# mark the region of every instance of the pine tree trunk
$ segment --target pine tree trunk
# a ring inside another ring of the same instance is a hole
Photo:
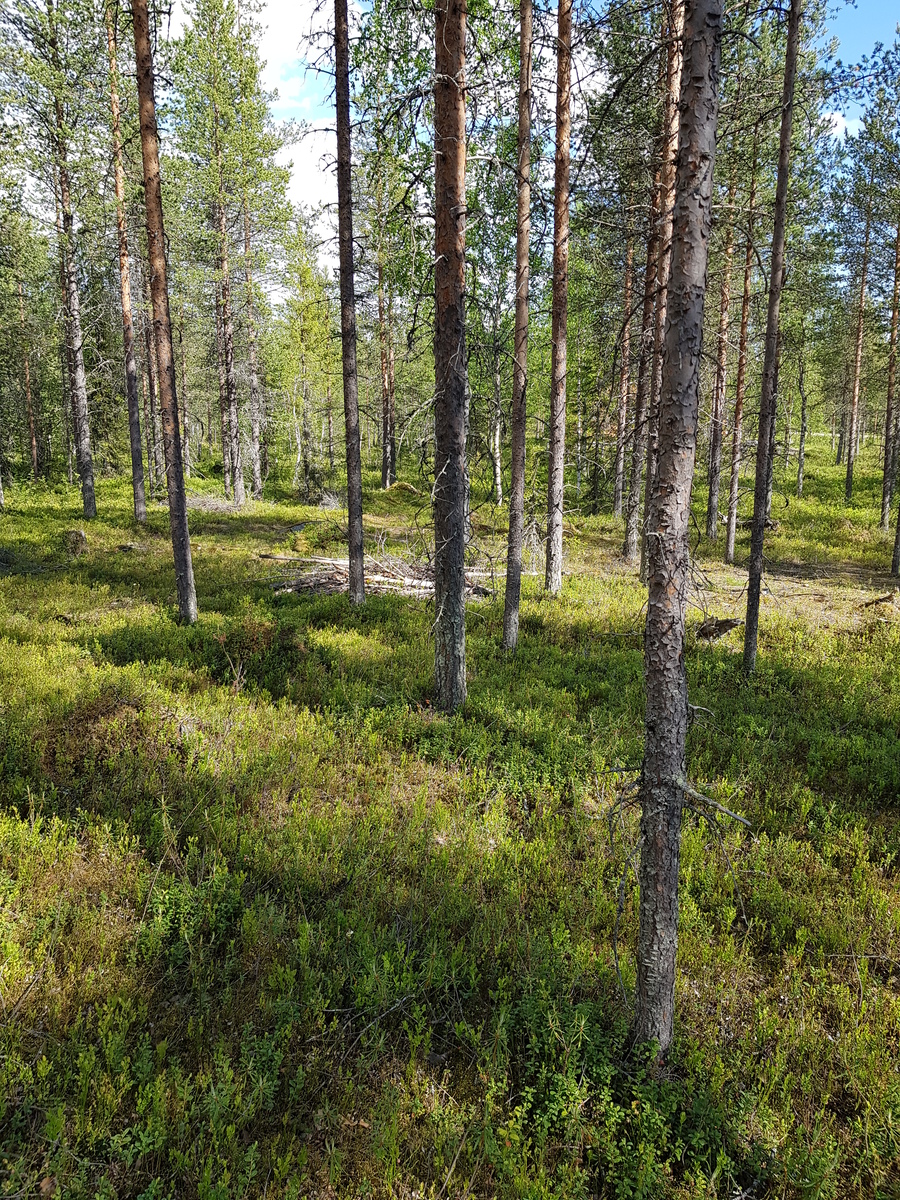
[[[57,93],[54,100],[56,167],[62,223],[60,244],[71,363],[70,382],[71,386],[76,464],[81,482],[83,510],[86,519],[93,519],[97,513],[91,443],[86,376],[83,353],[83,334],[81,321],[80,298],[74,259],[74,224],[67,156],[66,129],[62,101]],[[48,0],[49,36],[52,66],[58,74],[62,75],[62,67],[59,61],[58,44],[53,0]]]
[[[249,212],[245,199],[244,208],[244,257],[247,312],[249,381],[250,387],[250,447],[251,495],[254,500],[261,500],[263,487],[260,448],[261,412],[257,347],[257,337],[253,290],[251,232]]]
[[[227,414],[227,428],[233,497],[233,503],[238,507],[243,506],[246,500],[241,447],[238,403],[234,356],[234,333],[230,286],[230,271],[227,228],[224,203],[221,194],[217,209],[219,244],[221,310],[223,356]],[[220,163],[220,188],[223,188]]]
[[[802,499],[804,484],[805,455],[808,427],[808,401],[805,383],[805,337],[801,324],[801,340],[798,370],[798,388],[801,400],[801,413],[798,452],[797,497]]]
[[[867,209],[863,251],[860,275],[860,286],[854,350],[854,362],[850,403],[847,445],[847,464],[845,486],[845,503],[849,505],[852,500],[854,466],[859,447],[859,409],[864,331],[865,302],[867,283],[870,237],[870,215]]]
[[[717,344],[716,371],[712,405],[708,477],[708,498],[706,528],[707,539],[716,542],[718,534],[719,512],[719,495],[721,475],[723,435],[727,382],[728,333],[732,268],[734,245],[734,222],[733,211],[736,195],[736,179],[732,173],[728,195],[728,226],[724,256]]]
[[[150,451],[152,456],[152,472],[155,488],[161,487],[164,475],[161,458],[161,442],[157,401],[157,373],[156,352],[152,322],[152,303],[148,281],[147,288],[147,312],[144,324],[145,346],[149,396]]]
[[[673,218],[675,198],[675,166],[678,147],[679,119],[678,104],[683,58],[684,0],[672,0],[667,31],[667,61],[664,106],[665,115],[661,148],[659,260],[657,270],[657,289],[653,346],[653,367],[651,377],[651,393],[648,414],[647,453],[643,535],[640,540],[641,555],[640,578],[646,585],[648,577],[647,537],[651,530],[649,523],[650,503],[656,480],[659,418],[659,401],[662,373],[664,332],[667,308],[668,286],[672,252]]]
[[[758,125],[754,129],[750,190],[747,205],[747,234],[744,269],[735,402],[732,437],[729,497],[726,531],[725,564],[731,564],[734,560],[742,451],[742,424],[747,372],[749,325],[753,263],[754,259],[753,230],[757,175]]]
[[[334,435],[333,420],[333,406],[331,386],[327,386],[326,400],[327,406],[327,432],[328,444],[327,448],[329,465],[329,475],[333,476],[335,469]]]
[[[338,152],[337,173],[342,353],[348,505],[349,595],[351,605],[359,605],[365,602],[362,478],[358,391],[356,311],[353,250],[349,76],[349,36],[347,0],[335,0],[336,111]]]
[[[621,351],[622,357],[620,374],[619,397],[617,413],[617,435],[614,468],[614,497],[613,516],[618,517],[622,516],[625,478],[625,454],[630,374],[630,341],[633,265],[633,243],[629,238],[626,249],[624,288],[624,311],[621,341]]]
[[[383,265],[379,258],[378,269],[378,303],[379,339],[381,366],[382,414],[382,455],[381,474],[382,488],[388,488],[395,481],[394,450],[392,379],[392,347],[390,347],[390,334],[384,290]]]
[[[686,0],[680,132],[665,348],[660,396],[658,477],[651,498],[649,553],[649,594],[645,638],[646,732],[642,779],[640,898],[635,1019],[636,1041],[656,1044],[660,1057],[667,1055],[673,1036],[677,941],[680,832],[685,781],[688,704],[685,664],[685,615],[689,569],[690,492],[696,451],[699,379],[718,102],[719,59],[722,21],[721,0]]]
[[[133,505],[135,520],[143,523],[146,519],[146,506],[140,422],[140,406],[138,392],[126,220],[125,193],[125,180],[119,106],[116,34],[116,10],[108,0],[105,9],[109,66],[117,230],[118,239],[120,292],[122,312],[126,395],[132,470]]]
[[[154,329],[159,370],[160,400],[171,535],[172,539],[179,613],[183,622],[192,623],[197,620],[197,606],[188,527],[176,392],[175,369],[169,308],[162,199],[150,34],[147,0],[132,0],[140,120],[141,142]]]
[[[23,356],[24,380],[24,392],[30,456],[32,465],[33,480],[37,482],[39,475],[38,448],[32,394],[30,360],[26,330],[23,290],[21,280],[17,279],[17,285],[21,336]]]
[[[465,70],[466,0],[436,0],[435,17],[435,366],[435,477],[433,496],[435,531],[435,696],[437,707],[450,713],[464,703],[466,696],[464,553],[466,541],[466,490],[467,378],[465,336],[465,270],[466,188]]]
[[[791,136],[802,0],[791,0],[785,61],[779,153],[776,188],[769,291],[756,466],[744,649],[744,671],[750,675],[755,669],[757,654],[759,614],[764,558],[764,542],[772,431],[775,419],[774,411],[781,295],[784,278],[787,195],[790,169]]]
[[[623,559],[631,564],[638,558],[641,497],[641,484],[647,444],[647,418],[649,379],[652,363],[654,306],[656,294],[659,237],[658,232],[659,203],[660,199],[659,176],[657,171],[652,187],[645,273],[640,345],[632,437],[632,449],[627,491],[625,499],[625,531],[623,547]]]
[[[880,528],[886,532],[889,526],[890,512],[896,482],[897,448],[895,401],[895,389],[898,331],[898,310],[900,306],[900,222],[898,222],[895,243],[894,284],[892,296],[885,420],[884,468]]]
[[[187,382],[186,359],[184,345],[184,315],[182,306],[180,315],[178,336],[179,344],[179,356],[181,372],[181,411],[183,415],[183,449],[184,473],[186,478],[190,478],[191,472],[191,434]]]
[[[502,645],[506,651],[515,651],[518,637],[524,531],[524,500],[526,457],[527,372],[529,306],[528,302],[529,282],[532,65],[533,10],[532,0],[520,0],[520,64],[518,106],[517,169],[517,209],[514,356],[511,407],[511,468],[506,582]]]
[[[548,487],[548,521],[546,555],[545,586],[550,595],[558,595],[562,585],[564,478],[566,442],[567,332],[569,240],[569,180],[570,168],[572,0],[558,0],[555,175],[554,196],[554,239],[551,328],[551,376]]]
[[[226,499],[231,499],[233,495],[233,483],[231,453],[230,415],[226,379],[221,300],[221,289],[217,283],[215,293],[216,349],[223,465],[223,488]]]

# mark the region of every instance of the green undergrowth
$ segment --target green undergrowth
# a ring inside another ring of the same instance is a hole
[[[281,501],[229,512],[202,483],[190,519],[201,618],[192,629],[177,626],[166,512],[153,505],[146,528],[133,525],[125,484],[101,483],[99,520],[83,526],[74,490],[10,488],[0,530],[0,1195],[87,1197],[573,1197],[897,1197],[900,1193],[900,821],[900,612],[889,604],[861,607],[882,589],[890,539],[876,529],[877,471],[859,471],[857,507],[841,505],[839,472],[812,457],[805,500],[779,501],[756,679],[742,679],[739,631],[709,646],[688,635],[691,782],[752,826],[685,813],[676,1048],[665,1071],[629,1048],[636,926],[634,781],[642,750],[642,588],[614,557],[620,531],[610,517],[571,516],[564,597],[552,603],[527,579],[518,654],[501,654],[502,598],[486,597],[469,605],[469,703],[451,719],[431,706],[432,610],[422,599],[375,595],[357,612],[341,597],[276,592],[290,556],[341,554],[344,513]],[[366,498],[368,548],[398,556],[416,547],[428,503],[416,481]],[[698,611],[739,612],[744,573],[722,570],[700,545]],[[476,508],[476,539],[496,549],[505,514]],[[72,558],[68,530],[85,528],[87,552]]]

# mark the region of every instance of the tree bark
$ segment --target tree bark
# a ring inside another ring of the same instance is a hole
[[[437,707],[451,713],[466,699],[465,632],[466,457],[467,387],[465,328],[466,131],[465,126],[465,72],[466,0],[437,0],[435,14],[435,409],[435,480],[433,494],[435,532],[435,694]]]
[[[798,370],[798,388],[801,400],[801,412],[798,454],[797,497],[801,498],[803,494],[805,461],[806,440],[808,429],[808,400],[805,383],[805,335],[801,324],[801,340]]]
[[[219,240],[222,340],[227,414],[227,427],[233,496],[233,504],[238,507],[243,506],[246,500],[240,439],[240,426],[234,356],[234,333],[230,286],[230,268],[225,208],[220,162],[220,194],[217,209]]]
[[[648,413],[647,452],[643,535],[641,539],[640,579],[646,584],[648,576],[647,538],[650,501],[656,480],[659,413],[663,355],[663,345],[672,250],[673,220],[675,197],[675,167],[678,148],[679,120],[678,101],[683,60],[684,0],[672,0],[667,29],[667,59],[664,101],[664,119],[661,150],[659,259],[656,279],[657,289],[653,346],[653,367],[651,377],[651,392]]]
[[[244,231],[244,258],[247,312],[249,381],[250,389],[250,445],[251,495],[254,500],[261,500],[263,487],[260,448],[261,415],[256,322],[254,307],[252,261],[251,229],[248,205],[245,198],[243,215]]]
[[[625,499],[625,533],[623,547],[623,559],[631,564],[638,558],[641,497],[641,484],[647,444],[647,418],[649,377],[652,364],[654,303],[656,296],[659,236],[658,220],[660,197],[660,178],[657,170],[652,187],[645,273],[640,346],[635,400],[631,458],[627,493]]]
[[[394,412],[394,358],[391,334],[390,304],[385,301],[383,264],[379,256],[378,269],[378,299],[379,339],[381,363],[382,407],[382,488],[390,487],[396,480],[396,442]]]
[[[859,447],[859,407],[864,333],[865,301],[867,285],[871,224],[869,206],[867,201],[864,241],[860,275],[860,285],[854,348],[854,361],[849,416],[847,444],[847,461],[845,487],[845,503],[849,505],[852,500],[854,466]]]
[[[728,333],[732,269],[734,245],[734,218],[733,211],[736,195],[736,177],[732,174],[728,195],[728,225],[724,256],[717,344],[716,373],[713,394],[711,421],[708,479],[708,498],[706,528],[707,539],[716,542],[718,534],[719,510],[719,495],[721,475],[723,434],[727,381],[728,349]]]
[[[360,439],[358,392],[356,315],[353,252],[349,72],[349,36],[347,0],[335,0],[336,109],[338,153],[337,173],[342,353],[348,502],[349,595],[351,605],[361,605],[365,600],[361,452]]]
[[[157,400],[158,395],[157,380],[157,359],[152,322],[153,321],[149,278],[146,282],[146,315],[144,323],[145,349],[149,396],[149,427],[151,460],[150,465],[153,478],[154,489],[162,485],[164,474],[161,453],[161,441]]]
[[[520,0],[520,62],[518,104],[517,166],[517,210],[514,355],[511,405],[511,468],[506,582],[502,645],[509,653],[516,649],[518,637],[524,531],[524,500],[526,457],[527,372],[529,305],[528,301],[529,285],[530,209],[533,10],[532,0]]]
[[[749,675],[755,670],[758,641],[759,610],[762,582],[765,527],[772,430],[775,420],[774,408],[777,364],[780,305],[784,278],[787,195],[790,167],[791,138],[802,0],[791,0],[785,61],[779,153],[776,188],[764,361],[760,405],[760,417],[757,451],[744,648],[744,670]]]
[[[554,239],[551,328],[551,376],[548,487],[548,523],[546,553],[545,587],[551,595],[558,595],[562,585],[564,484],[566,437],[567,331],[569,239],[569,194],[571,119],[571,70],[572,0],[559,0],[558,5],[555,173],[554,200]]]
[[[24,378],[24,390],[30,454],[33,478],[36,483],[39,476],[38,448],[32,395],[30,361],[26,331],[23,287],[20,279],[17,279],[17,286],[19,306],[20,328],[22,343]]]
[[[93,519],[97,513],[91,443],[86,374],[84,363],[80,299],[73,253],[74,223],[67,158],[66,131],[62,102],[58,95],[54,96],[56,128],[57,173],[62,221],[61,254],[63,270],[71,365],[70,381],[71,385],[76,465],[81,481],[83,512],[86,519]],[[48,0],[48,12],[50,19],[51,50],[56,71],[61,71],[58,59],[55,17],[52,0]]]
[[[642,779],[640,894],[635,1032],[638,1043],[655,1043],[662,1058],[668,1052],[673,1036],[681,814],[685,782],[688,705],[684,652],[691,484],[696,451],[699,379],[718,102],[718,83],[722,17],[721,0],[686,0],[680,131],[670,280],[660,404],[658,472],[651,500],[649,551],[649,594],[645,638],[646,732]]]
[[[624,287],[624,311],[621,342],[621,362],[617,416],[617,433],[614,469],[614,495],[613,516],[618,517],[622,516],[625,478],[625,454],[630,375],[630,342],[633,266],[633,243],[629,237],[626,248]]]
[[[197,606],[188,527],[176,390],[175,369],[169,309],[165,239],[154,90],[154,82],[147,0],[132,0],[147,230],[154,329],[159,371],[160,400],[171,535],[172,539],[179,613],[183,622],[192,623],[197,620]]]
[[[133,507],[135,520],[142,523],[146,520],[146,505],[140,421],[140,404],[138,392],[130,277],[125,198],[125,181],[119,105],[116,32],[116,10],[107,0],[105,11],[109,66],[117,232],[118,240],[120,293],[122,310],[126,398],[128,417],[132,472]]]
[[[231,499],[233,494],[231,454],[230,414],[226,381],[220,287],[217,282],[215,294],[216,352],[223,463],[223,488],[226,499]]]
[[[181,411],[183,415],[183,425],[184,429],[183,446],[184,472],[186,478],[190,478],[191,472],[191,428],[188,398],[186,361],[184,345],[184,314],[182,305],[180,314],[178,334],[181,377]]]
[[[898,310],[900,306],[900,221],[898,221],[895,242],[894,280],[892,296],[885,426],[884,469],[880,526],[885,531],[889,528],[890,511],[896,482],[897,448],[895,401],[896,367],[898,331]]]

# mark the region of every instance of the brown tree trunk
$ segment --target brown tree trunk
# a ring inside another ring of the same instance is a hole
[[[870,213],[867,206],[863,251],[860,275],[860,286],[854,349],[854,361],[849,418],[847,446],[847,464],[845,486],[845,503],[849,505],[852,499],[854,463],[859,450],[859,406],[865,321],[865,301],[867,285],[870,239]]]
[[[777,366],[780,305],[784,279],[787,194],[790,169],[791,137],[802,0],[791,0],[785,63],[778,167],[777,174],[768,305],[757,452],[744,647],[744,671],[750,675],[755,669],[757,653],[759,614],[764,558],[764,541],[772,430],[775,420],[774,408]]]
[[[349,37],[347,0],[335,0],[336,113],[338,152],[337,174],[338,190],[338,228],[340,263],[341,324],[348,506],[349,596],[351,605],[360,605],[365,601],[362,478],[358,395],[357,344],[352,221],[351,147],[349,82]]]
[[[106,0],[105,15],[109,63],[110,89],[119,264],[120,293],[122,310],[126,397],[128,417],[132,472],[133,504],[135,520],[142,522],[146,520],[146,506],[140,422],[140,406],[138,391],[126,221],[125,192],[125,180],[119,106],[116,33],[116,9]]]
[[[629,238],[626,249],[624,288],[624,311],[621,341],[621,361],[618,408],[617,413],[617,433],[614,469],[614,498],[613,515],[619,518],[622,514],[625,478],[625,453],[630,374],[630,337],[633,270],[633,243]]]
[[[555,173],[554,200],[554,239],[551,328],[551,376],[548,487],[548,522],[546,556],[545,586],[550,595],[558,595],[562,585],[564,478],[566,439],[567,339],[569,237],[569,180],[570,168],[572,0],[558,0]]]
[[[716,371],[712,402],[708,476],[708,496],[706,530],[707,539],[716,542],[718,534],[719,512],[719,495],[721,475],[723,434],[727,381],[728,349],[728,335],[732,268],[734,245],[734,215],[733,211],[736,195],[736,178],[732,172],[728,195],[727,230],[724,257],[717,342]]]
[[[242,506],[246,500],[240,439],[239,415],[234,356],[234,335],[230,288],[230,273],[228,239],[220,166],[220,197],[217,209],[219,240],[221,313],[223,355],[227,416],[227,427],[234,506]]]
[[[55,93],[54,100],[56,167],[61,215],[61,233],[60,244],[71,369],[70,376],[76,463],[81,482],[84,517],[91,520],[97,514],[90,432],[86,374],[83,353],[83,337],[80,308],[80,297],[74,260],[74,223],[68,167],[66,133],[63,105],[59,95]],[[62,69],[59,59],[54,0],[47,0],[47,6],[51,61],[54,71],[61,75]]]
[[[526,456],[527,377],[530,220],[531,129],[533,11],[532,0],[520,0],[520,63],[518,109],[517,182],[517,210],[514,355],[511,409],[511,468],[506,582],[502,644],[506,651],[515,651],[518,637],[524,531],[524,499]]]
[[[26,329],[23,290],[21,280],[17,280],[17,285],[19,306],[20,328],[22,343],[24,374],[24,390],[29,442],[29,448],[32,465],[33,480],[37,482],[39,475],[38,448],[32,395],[30,361]]]
[[[174,359],[169,308],[162,199],[150,34],[147,0],[132,0],[147,230],[154,329],[159,371],[160,400],[171,535],[172,539],[179,613],[183,622],[192,623],[197,620],[197,606],[188,527],[177,403]]]
[[[754,131],[750,189],[747,205],[747,236],[745,256],[738,354],[738,364],[731,453],[731,468],[724,562],[728,564],[733,563],[734,558],[742,449],[742,422],[746,383],[752,275],[754,257],[753,230],[757,164],[758,125]]]
[[[658,472],[651,500],[649,554],[649,594],[645,638],[646,731],[642,779],[640,898],[635,1021],[635,1039],[640,1043],[655,1043],[662,1058],[670,1048],[673,1034],[681,815],[685,783],[688,704],[685,665],[685,616],[689,561],[690,492],[696,449],[699,375],[717,117],[719,62],[722,17],[720,0],[686,0],[680,132],[668,307],[660,404]]]
[[[162,453],[157,400],[158,395],[157,382],[157,359],[152,322],[152,301],[148,279],[146,301],[147,311],[144,323],[145,347],[149,396],[150,451],[152,456],[151,468],[155,487],[162,486],[164,472],[162,462]]]
[[[678,106],[683,58],[684,0],[672,0],[667,30],[667,60],[664,105],[665,114],[661,147],[659,260],[656,279],[657,285],[650,401],[648,412],[647,453],[643,535],[641,539],[640,578],[646,585],[648,572],[647,539],[649,528],[650,499],[654,489],[657,469],[657,452],[664,335],[671,261],[675,194],[675,166],[678,147],[679,117]]]
[[[250,443],[251,497],[261,501],[263,488],[260,447],[261,415],[256,322],[254,307],[252,265],[251,229],[248,205],[244,201],[244,259],[247,309],[249,383],[250,387]]]
[[[625,526],[623,557],[627,563],[633,563],[638,558],[641,497],[641,484],[647,444],[647,418],[649,379],[652,363],[653,335],[653,320],[658,260],[659,174],[657,170],[652,187],[645,273],[640,343],[628,485],[624,506]]]
[[[798,388],[801,400],[801,413],[798,452],[797,497],[801,498],[803,494],[805,461],[806,441],[808,429],[808,401],[805,383],[805,334],[801,323],[801,339],[798,368]]]
[[[900,306],[900,221],[898,221],[895,243],[894,283],[892,296],[885,425],[884,468],[880,527],[886,531],[889,525],[890,512],[896,480],[897,448],[895,401],[895,392],[898,326],[898,310]]]
[[[182,305],[180,314],[178,334],[180,367],[181,371],[181,412],[183,416],[183,453],[185,478],[190,478],[191,472],[191,436],[188,396],[186,361],[184,345],[184,314]]]
[[[225,497],[231,500],[233,493],[231,453],[230,414],[226,381],[221,302],[221,291],[217,283],[215,294],[216,349],[223,465],[223,486]]]
[[[465,84],[466,0],[436,0],[435,25],[435,478],[433,493],[435,536],[435,697],[438,708],[451,712],[464,703],[466,696],[465,631],[466,458],[467,386],[465,327],[466,132],[465,127]]]

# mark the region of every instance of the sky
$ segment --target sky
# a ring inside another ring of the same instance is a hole
[[[260,55],[265,62],[264,83],[267,89],[280,93],[273,112],[277,119],[293,119],[307,126],[303,140],[285,153],[284,160],[293,162],[290,195],[293,202],[311,206],[336,203],[336,184],[333,166],[335,147],[330,77],[305,70],[300,58],[300,41],[306,43],[310,33],[327,32],[333,10],[328,0],[269,0],[258,19],[265,29]],[[871,52],[878,41],[888,44],[894,40],[900,10],[894,0],[858,0],[856,5],[830,0],[828,32],[839,39],[838,57],[850,63]],[[858,107],[845,114],[835,114],[835,125],[840,131],[847,125],[852,133],[858,126]],[[181,4],[177,2],[173,20],[173,32],[181,26]]]

